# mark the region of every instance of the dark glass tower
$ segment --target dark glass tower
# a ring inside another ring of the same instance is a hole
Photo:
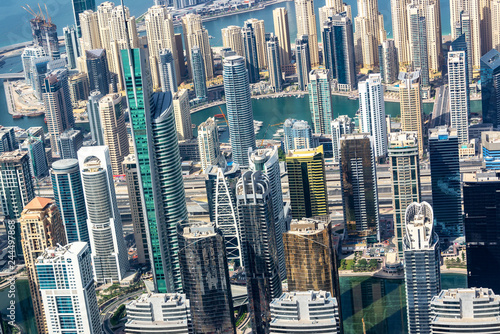
[[[253,25],[249,22],[247,22],[242,29],[243,43],[244,50],[246,62],[247,72],[248,70],[249,83],[255,83],[259,81],[260,74],[259,73],[259,67],[255,33]]]
[[[110,76],[107,61],[106,50],[102,49],[98,49],[94,50],[86,51],[86,58],[87,68],[89,79],[90,91],[98,90],[101,94],[106,95],[109,93]]]
[[[193,82],[195,93],[197,99],[202,101],[207,98],[207,90],[206,81],[205,66],[202,52],[198,46],[196,46],[191,49],[191,62]]]
[[[183,290],[190,302],[193,328],[195,333],[235,333],[235,326],[233,305],[225,247],[222,232],[211,224],[195,224],[188,227],[178,226],[179,238],[179,259],[183,283]]]
[[[296,69],[299,89],[302,91],[307,90],[307,86],[309,82],[309,72],[311,71],[311,67],[309,47],[308,37],[307,35],[303,35],[298,37],[295,41],[296,61]]]
[[[500,121],[500,52],[495,49],[491,50],[480,58],[481,82],[482,106],[483,123],[492,123],[494,128],[498,128]]]

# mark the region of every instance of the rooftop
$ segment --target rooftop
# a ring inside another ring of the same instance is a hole
[[[24,208],[24,210],[41,210],[45,208],[45,207],[53,202],[53,200],[49,198],[37,197],[36,197],[28,203]]]
[[[193,225],[186,227],[184,227],[183,232],[183,237],[186,238],[205,238],[207,237],[216,235],[215,229],[213,224],[211,223],[203,223],[199,222],[201,223],[196,223]]]
[[[21,161],[24,157],[28,156],[28,151],[24,151],[16,150],[15,151],[3,152],[0,156],[0,163],[17,163]]]
[[[328,222],[323,221],[310,218],[304,218],[300,220],[293,219],[290,224],[290,229],[287,233],[298,234],[316,234],[322,232],[328,226]]]
[[[322,154],[324,153],[323,146],[321,145],[317,147],[312,149],[307,149],[289,150],[286,157],[287,159],[290,158],[290,159],[295,158],[303,158],[312,157],[317,154]]]

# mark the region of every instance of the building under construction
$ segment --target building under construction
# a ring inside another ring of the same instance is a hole
[[[45,51],[52,59],[59,59],[60,57],[59,46],[57,32],[57,27],[51,20],[50,16],[48,14],[46,6],[46,16],[43,12],[39,4],[39,11],[35,12],[28,4],[27,8],[23,7],[25,10],[34,16],[30,21],[31,29],[32,31],[33,43],[42,47]]]

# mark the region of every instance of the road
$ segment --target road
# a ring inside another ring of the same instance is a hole
[[[111,328],[109,320],[113,313],[117,308],[119,306],[127,301],[136,297],[144,293],[144,290],[139,290],[123,296],[118,299],[107,306],[101,311],[101,323],[103,323],[103,326],[105,333],[109,334],[113,334],[114,333],[112,329]]]
[[[432,127],[440,126],[442,125],[449,124],[449,112],[448,97],[449,91],[447,85],[439,86],[439,90],[436,93],[436,99],[434,105],[432,116]]]

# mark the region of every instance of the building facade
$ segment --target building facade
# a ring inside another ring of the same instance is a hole
[[[307,121],[292,119],[288,119],[283,123],[284,137],[284,150],[286,154],[290,150],[304,149],[308,149],[312,147],[312,131]]]
[[[197,137],[201,160],[202,170],[205,174],[211,165],[218,165],[224,159],[220,150],[220,144],[219,139],[218,128],[214,117],[211,118],[209,118],[198,126],[198,137]]]
[[[470,101],[467,76],[466,58],[466,54],[464,51],[448,52],[448,79],[449,95],[450,117],[450,126],[457,131],[459,145],[468,144],[469,140],[468,128],[469,126]]]
[[[420,82],[420,74],[418,70],[414,72],[401,72],[398,77],[400,81],[399,88],[399,96],[401,112],[401,130],[407,132],[417,132],[418,139],[419,153],[420,158],[423,158],[424,149],[424,145],[422,117],[422,100]]]
[[[309,83],[308,87],[309,97],[309,102],[313,128],[313,133],[318,134],[330,134],[331,130],[330,126],[332,119],[331,83],[330,70],[312,70],[309,74]]]
[[[338,164],[340,161],[340,141],[343,135],[352,134],[355,128],[355,124],[353,120],[349,116],[345,115],[340,115],[339,117],[332,121],[331,125],[332,129],[332,143],[333,157],[333,161]]]
[[[498,127],[500,123],[500,98],[497,96],[500,89],[500,51],[493,49],[481,57],[481,84],[482,90],[481,90],[483,117],[483,123],[492,123],[494,128]],[[499,1],[497,6],[498,12],[500,15],[500,3]]]

